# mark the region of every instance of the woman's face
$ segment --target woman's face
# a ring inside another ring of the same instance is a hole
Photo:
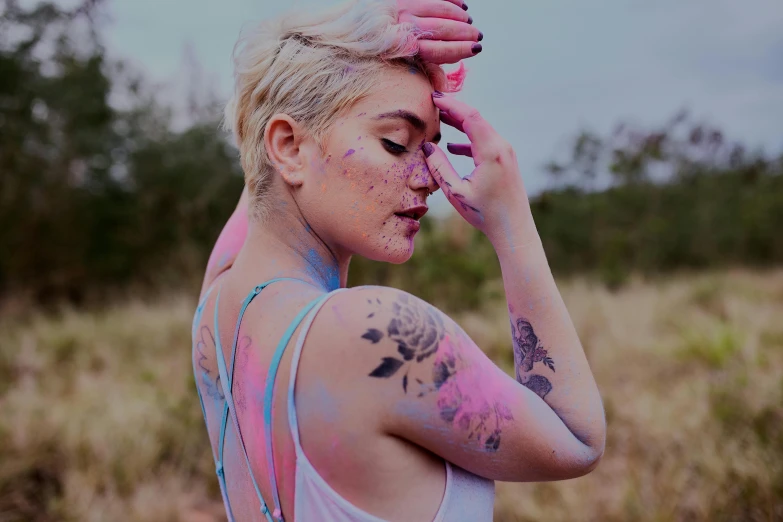
[[[327,136],[322,155],[312,159],[297,197],[302,212],[315,233],[339,255],[356,254],[373,260],[401,263],[409,259],[413,252],[413,239],[419,228],[418,218],[425,212],[428,192],[438,188],[428,169],[422,149],[425,141],[438,142],[441,136],[438,111],[431,98],[432,86],[420,71],[390,68],[384,72],[376,89],[352,107],[349,112],[335,121]],[[415,219],[401,216],[405,212],[416,212]]]

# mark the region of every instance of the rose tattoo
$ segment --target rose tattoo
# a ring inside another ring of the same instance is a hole
[[[546,377],[535,374],[525,374],[533,370],[535,362],[543,362],[551,371],[555,371],[554,361],[543,347],[530,322],[522,318],[518,318],[516,327],[512,321],[511,326],[512,334],[514,341],[514,353],[516,365],[516,377],[518,381],[536,393],[543,399],[552,390],[552,384]]]
[[[398,357],[383,357],[380,364],[368,376],[379,378],[389,378],[396,374],[403,366],[408,365],[414,361],[418,363],[434,354],[438,349],[439,343],[443,339],[445,332],[443,321],[439,315],[406,295],[400,295],[393,305],[394,316],[388,324],[386,335],[397,344]],[[384,334],[379,330],[371,328],[361,337],[375,344],[381,340]],[[403,390],[407,393],[408,377],[407,370],[402,381]]]

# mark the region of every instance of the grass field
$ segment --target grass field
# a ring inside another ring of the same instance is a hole
[[[579,279],[561,285],[604,399],[609,424],[605,457],[597,470],[584,478],[560,483],[498,484],[495,521],[783,521],[783,271],[762,273],[738,272],[680,276],[653,282],[635,281],[614,294]],[[57,317],[0,318],[0,521],[210,521],[223,519],[212,460],[191,375],[189,329],[195,300],[181,295],[156,304],[128,303],[94,313],[65,312]],[[486,302],[481,310],[459,316],[460,323],[503,368],[512,371],[505,302]]]

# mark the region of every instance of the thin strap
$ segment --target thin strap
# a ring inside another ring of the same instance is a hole
[[[302,451],[300,443],[298,424],[296,413],[294,397],[295,386],[297,371],[301,356],[303,346],[311,325],[317,313],[330,297],[347,289],[342,288],[333,291],[329,294],[325,295],[313,310],[310,316],[300,332],[295,348],[291,364],[291,370],[288,388],[288,402],[287,406],[288,410],[289,427],[294,441],[297,452]]]
[[[340,291],[340,288],[313,300],[304,307],[291,323],[279,342],[271,362],[266,381],[264,397],[264,424],[268,466],[275,508],[274,515],[280,522],[284,522],[281,511],[275,471],[273,445],[271,430],[274,384],[278,368],[285,350],[293,334],[307,313],[316,306],[320,307],[331,295]],[[305,329],[310,327],[308,323]]]
[[[266,517],[269,522],[273,522],[269,516],[268,509],[259,490],[250,465],[249,460],[243,441],[235,411],[234,403],[229,384],[229,379],[222,350],[222,345],[218,331],[218,315],[220,296],[220,292],[218,292],[215,305],[214,321],[216,349],[216,357],[225,401],[223,411],[218,447],[218,457],[216,465],[216,471],[219,480],[225,489],[225,475],[223,463],[223,457],[227,419],[230,411],[239,444],[243,453],[254,488],[261,505],[261,511]],[[230,515],[232,522],[234,515]],[[229,513],[231,511],[229,503]],[[244,301],[247,303],[248,299]]]
[[[192,325],[192,338],[195,338],[197,328],[200,323],[206,303],[214,287],[210,286],[204,295],[201,301],[198,305],[195,313]]]
[[[210,286],[201,301],[198,305],[195,313],[192,328],[192,337],[194,340],[197,333],[198,326],[201,322],[205,306],[214,286]],[[219,473],[219,486],[223,502],[227,509],[229,520],[233,522],[234,518],[228,500],[225,481],[222,475],[222,464],[220,467],[221,473]],[[207,417],[203,399],[198,383],[196,383],[196,389],[205,423],[207,422]],[[195,365],[195,359],[193,362],[194,375],[198,375]],[[213,459],[217,461],[217,458],[213,450]]]
[[[267,286],[272,283],[283,280],[299,280],[294,278],[276,278],[257,286],[253,290],[245,299],[242,304],[236,325],[231,360],[231,374],[227,369],[218,331],[218,317],[220,294],[218,291],[215,306],[214,321],[217,362],[225,401],[218,448],[218,455],[216,471],[220,482],[225,485],[225,478],[223,466],[223,454],[225,439],[225,433],[228,415],[230,412],[234,426],[253,485],[261,506],[261,512],[265,515],[268,522],[274,522],[270,515],[268,507],[262,496],[253,472],[241,432],[232,395],[233,373],[239,327],[245,311],[254,298]]]

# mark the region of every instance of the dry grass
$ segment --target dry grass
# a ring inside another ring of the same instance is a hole
[[[606,454],[598,469],[586,477],[561,483],[499,484],[495,518],[499,521],[762,521],[783,520],[783,272],[760,274],[738,272],[673,278],[651,283],[635,282],[616,294],[577,280],[562,287],[604,398],[609,426]],[[132,521],[220,520],[221,507],[201,414],[193,388],[188,346],[193,300],[180,298],[152,306],[135,303],[92,314],[66,313],[56,318],[38,317],[22,323],[0,320],[0,522],[29,520]],[[507,319],[503,302],[488,302],[482,311],[460,317],[465,328],[500,364],[510,370]]]

